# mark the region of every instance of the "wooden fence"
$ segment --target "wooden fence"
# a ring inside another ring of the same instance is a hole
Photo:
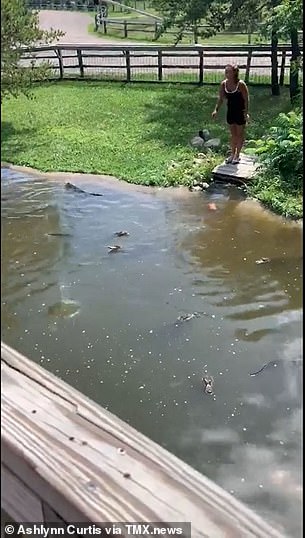
[[[41,10],[48,10],[89,11],[96,11],[97,7],[94,2],[94,0],[26,0],[26,4],[32,9]],[[151,3],[147,0],[124,0],[124,2],[121,2],[125,6],[124,7],[108,4],[108,11],[126,13],[126,6],[132,7],[132,8],[144,10],[150,7]],[[117,0],[119,4],[121,0]]]
[[[50,67],[49,79],[85,79],[96,78],[104,80],[119,80],[127,82],[182,82],[199,84],[208,83],[218,83],[222,79],[225,66],[229,63],[235,63],[239,65],[241,77],[249,84],[270,84],[271,64],[271,56],[270,47],[263,45],[259,47],[251,46],[175,46],[111,45],[61,44],[40,47],[24,51],[23,58],[21,62],[24,67],[29,67],[32,60],[36,58],[36,64],[40,62],[48,62]],[[291,51],[289,46],[281,45],[278,49],[279,79],[283,86],[288,81]]]
[[[115,18],[115,19],[108,18],[104,19],[103,18],[99,24],[99,16],[97,14],[95,20],[95,31],[102,30],[104,34],[115,32],[116,37],[129,38],[127,37],[133,38],[134,34],[144,34],[142,38],[149,39],[152,41],[158,37],[162,23],[158,21],[153,21],[143,17],[143,20],[135,20]],[[244,36],[245,43],[251,44],[253,37],[258,36],[257,32],[249,33],[242,31],[232,31],[228,30],[221,33],[224,43],[229,36],[231,41],[233,36]],[[200,32],[204,29],[208,28],[208,25],[199,25],[193,30],[187,30],[184,32],[184,36],[189,38],[190,42],[197,44],[198,42]],[[173,41],[177,34],[177,30],[173,29],[168,29],[165,33],[166,36],[173,36]]]
[[[285,538],[281,531],[266,522],[235,498],[201,474],[109,412],[99,406],[58,378],[5,344],[1,341],[1,474],[2,478],[1,507],[14,521],[26,523],[34,522],[57,523],[63,525],[81,521],[88,529],[88,523],[101,530],[111,526],[111,522],[121,529],[121,537],[135,536],[124,525],[116,522],[152,523],[150,534],[166,534],[158,532],[158,527],[169,527],[166,522],[177,522],[171,526],[184,528],[181,538],[226,538]],[[187,527],[186,522],[191,522],[191,531]],[[68,532],[75,535],[86,533]]]

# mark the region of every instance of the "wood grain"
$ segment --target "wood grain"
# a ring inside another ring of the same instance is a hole
[[[264,521],[248,508],[208,479],[143,435],[56,377],[5,344],[1,343],[2,391],[2,464],[19,478],[44,503],[64,521],[115,522],[187,522],[192,521],[192,536],[200,538],[281,538],[282,534]]]
[[[253,179],[258,168],[258,163],[256,163],[254,159],[248,156],[241,154],[241,158],[240,163],[236,165],[223,163],[215,167],[212,172],[214,179],[237,180],[249,181]]]

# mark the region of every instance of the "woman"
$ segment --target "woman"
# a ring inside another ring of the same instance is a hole
[[[227,158],[226,163],[238,164],[240,161],[240,152],[244,142],[245,132],[245,126],[249,118],[248,112],[249,102],[249,95],[247,85],[241,80],[239,80],[239,70],[237,66],[227,65],[225,71],[225,79],[221,82],[217,104],[211,116],[215,118],[225,98],[227,101],[227,122],[229,126],[231,137],[230,146],[231,144],[231,155]]]

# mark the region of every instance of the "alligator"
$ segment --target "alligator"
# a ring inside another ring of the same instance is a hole
[[[192,313],[187,313],[179,316],[176,321],[180,322],[187,321],[188,321],[195,318],[199,318],[203,313],[204,312],[194,312]]]
[[[263,264],[270,263],[271,259],[267,257],[263,257],[260,259],[256,260],[255,264],[256,263],[258,265]]]
[[[204,391],[204,393],[212,395],[213,393],[214,395],[214,379],[212,376],[206,375],[202,378],[202,383]]]
[[[286,363],[297,365],[298,365],[304,361],[302,359],[298,359],[292,360],[287,361],[283,359],[278,359],[280,360],[271,361],[263,365],[258,371],[251,373],[250,372],[250,376],[255,376],[257,375],[269,367],[274,366],[272,367],[276,367],[280,364],[278,363]]]
[[[118,237],[130,236],[128,235],[130,234],[126,231],[118,231],[120,232],[115,232],[115,234],[114,235]]]
[[[122,250],[122,247],[118,245],[113,245],[115,246],[108,246],[109,252],[110,253],[118,252],[118,251]]]
[[[103,194],[99,193],[95,193],[87,192],[69,182],[68,181],[65,185],[65,187],[68,191],[69,190],[82,194],[90,195],[95,196],[103,196]]]
[[[49,233],[46,235],[50,236],[59,237],[71,237],[72,235],[68,233]]]

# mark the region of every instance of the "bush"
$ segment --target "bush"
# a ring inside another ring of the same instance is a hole
[[[259,140],[248,142],[251,147],[247,149],[247,153],[255,153],[261,162],[262,166],[255,182],[249,186],[249,190],[250,194],[258,199],[265,205],[274,211],[287,217],[295,219],[301,218],[303,211],[302,207],[303,197],[303,152],[302,111],[293,111],[286,114],[282,113],[278,116],[274,126],[270,128],[267,134]]]
[[[275,124],[264,137],[256,141],[251,141],[248,145],[255,144],[251,149],[256,153],[263,165],[263,173],[273,174],[275,178],[277,175],[285,182],[289,182],[292,187],[296,187],[301,186],[303,175],[303,134],[302,130],[303,120],[301,111],[292,111],[287,114],[281,113],[278,117]]]

